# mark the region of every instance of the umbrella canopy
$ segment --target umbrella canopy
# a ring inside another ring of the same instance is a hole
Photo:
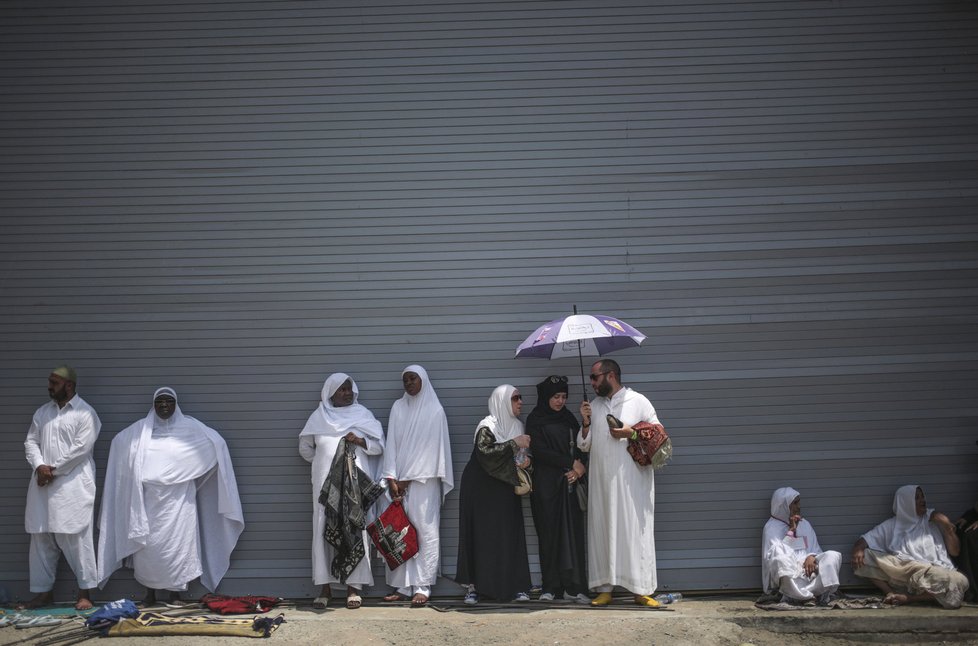
[[[552,321],[541,326],[519,345],[515,357],[527,357],[553,359],[578,356],[602,356],[614,351],[639,346],[647,337],[629,324],[614,317],[602,315],[574,314],[563,318]]]

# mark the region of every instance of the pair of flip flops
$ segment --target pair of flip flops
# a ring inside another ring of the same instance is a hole
[[[347,596],[346,605],[347,609],[359,609],[362,605],[362,597],[358,594],[351,594]],[[320,610],[326,609],[332,597],[327,596],[320,596],[315,598],[312,605],[313,609]]]
[[[415,594],[413,598],[410,598],[398,592],[394,592],[385,596],[382,601],[390,603],[397,602],[405,602],[410,601],[410,606],[413,608],[421,608],[426,607],[429,598],[421,593]]]

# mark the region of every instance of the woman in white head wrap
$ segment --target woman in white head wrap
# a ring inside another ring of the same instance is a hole
[[[771,516],[764,527],[761,546],[762,586],[766,593],[780,592],[784,600],[806,601],[818,598],[819,603],[824,605],[838,588],[841,557],[838,551],[823,551],[819,544],[813,527],[801,514],[800,493],[789,487],[776,489],[771,500]]]
[[[531,438],[523,432],[523,425],[519,418],[523,399],[516,388],[510,385],[501,385],[494,390],[489,400],[489,414],[477,426],[473,451],[461,479],[458,567],[455,581],[468,587],[467,604],[477,604],[480,594],[501,601],[527,601],[530,579],[521,499],[513,489],[519,482],[515,460],[519,449],[529,447]]]
[[[393,404],[390,414],[381,477],[386,481],[391,497],[401,499],[405,512],[418,533],[418,554],[393,570],[387,569],[386,581],[398,591],[385,597],[385,601],[398,601],[410,598],[413,607],[421,607],[426,604],[440,568],[440,549],[439,530],[441,503],[454,485],[448,423],[443,408],[424,368],[418,365],[410,365],[401,372],[405,394]]]
[[[884,602],[899,605],[910,602],[935,600],[946,608],[959,608],[968,586],[968,578],[955,570],[949,556],[958,556],[960,545],[954,526],[946,515],[927,507],[923,490],[916,485],[906,485],[898,489],[894,497],[893,508],[894,516],[863,535],[853,547],[852,562],[855,575],[870,579],[885,595]]]
[[[334,373],[327,378],[321,392],[321,402],[310,416],[299,437],[299,452],[304,459],[312,464],[313,524],[312,558],[314,583],[321,586],[321,593],[314,602],[315,608],[325,608],[331,597],[330,583],[341,583],[331,572],[330,565],[334,557],[334,549],[324,540],[325,510],[319,498],[335,455],[344,439],[356,445],[355,453],[357,466],[372,478],[376,478],[377,458],[384,450],[384,436],[381,424],[367,408],[357,402],[358,388],[352,378],[343,373]],[[362,601],[358,591],[365,585],[373,585],[370,558],[364,557],[346,579],[348,609],[360,608]],[[366,530],[363,535],[365,553],[369,555],[369,544]]]
[[[132,567],[135,579],[147,587],[146,603],[156,602],[156,590],[169,590],[173,599],[198,575],[207,590],[214,591],[229,568],[230,556],[244,527],[243,515],[234,473],[226,443],[216,430],[181,412],[174,389],[163,387],[154,392],[153,406],[148,415],[117,434],[111,444],[101,506],[98,556],[99,584],[102,588],[113,572],[124,564]]]

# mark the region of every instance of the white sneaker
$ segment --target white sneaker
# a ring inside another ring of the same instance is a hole
[[[528,593],[524,592],[520,592],[516,594],[516,595],[513,601],[518,602],[529,602],[530,600]]]
[[[573,601],[579,604],[585,605],[589,605],[591,603],[591,599],[587,595],[580,593],[576,595],[572,595],[565,592],[563,596],[565,600]]]
[[[540,601],[551,602],[555,601],[554,600],[554,594],[549,592],[545,592],[540,595],[539,598]]]

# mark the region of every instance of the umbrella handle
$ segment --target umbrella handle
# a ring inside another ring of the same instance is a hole
[[[582,393],[583,401],[588,401],[588,398],[586,390],[586,384],[584,376],[583,359],[581,348],[581,341],[579,340],[575,343],[577,343],[579,359],[581,379],[582,383]],[[577,315],[577,304],[573,305],[574,314]]]

